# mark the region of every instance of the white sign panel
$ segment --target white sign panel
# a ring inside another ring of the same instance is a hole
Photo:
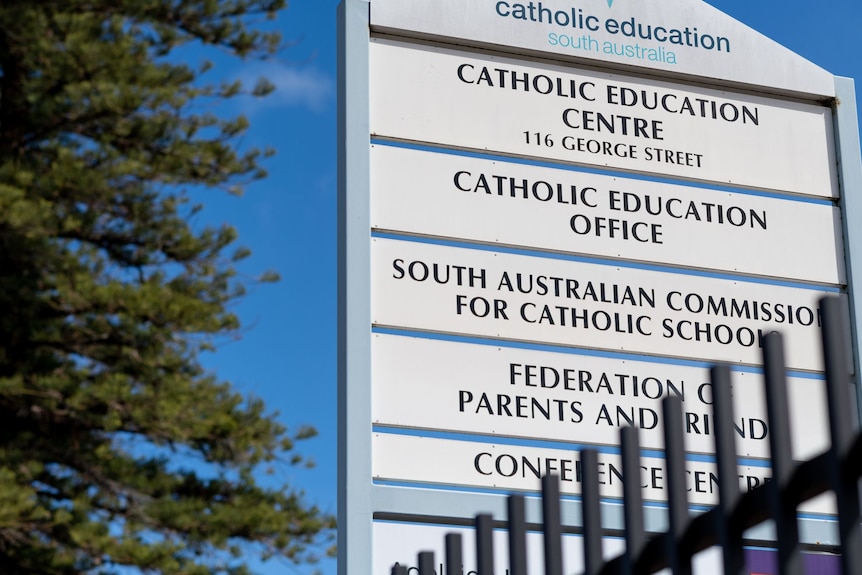
[[[804,202],[543,167],[380,145],[372,147],[372,226],[379,229],[625,259],[834,284],[845,283],[840,215],[838,208],[829,203]]]
[[[563,67],[438,48],[376,40],[370,45],[371,127],[373,135],[586,164],[832,198],[837,189],[836,164],[832,147],[832,116],[830,108],[658,81]]]
[[[461,527],[410,523],[376,521],[373,528],[374,536],[374,563],[373,574],[378,575],[390,575],[395,564],[408,566],[408,575],[419,575],[416,560],[419,551],[434,551],[437,565],[435,574],[442,575],[445,571],[442,564],[445,557],[444,542],[445,535],[451,533],[461,534],[464,564],[463,575],[477,575],[475,548],[476,535],[474,529]],[[583,540],[580,536],[565,534],[563,538],[563,564],[565,573],[578,573],[584,569]],[[527,532],[528,573],[544,573],[542,533]],[[505,566],[509,565],[507,532],[495,529],[493,538],[495,573],[504,574],[508,572]],[[603,538],[603,554],[606,561],[612,559],[624,552],[624,540],[617,538]],[[720,561],[714,552],[709,552],[709,558],[719,561],[714,565],[720,565]],[[719,572],[714,570],[709,572],[698,571],[699,574],[708,575]]]
[[[541,2],[484,0],[435,0],[431,1],[375,0],[371,4],[371,24],[379,29],[394,29],[423,36],[446,37],[468,42],[502,46],[509,50],[525,50],[545,52],[557,57],[574,58],[649,68],[673,74],[686,74],[721,80],[827,96],[835,95],[832,75],[702,1],[666,0],[647,2],[636,0],[585,0],[575,3],[563,0],[545,0]]]
[[[444,560],[445,556],[444,543],[445,535],[451,533],[461,534],[463,544],[464,575],[477,575],[475,553],[476,535],[472,528],[436,524],[378,521],[373,524],[374,543],[373,568],[374,575],[390,575],[392,568],[396,563],[408,567],[408,575],[419,575],[416,559],[419,551],[433,551],[435,558],[435,575],[445,574]],[[747,567],[745,573],[758,573],[762,575],[778,574],[777,550],[761,548],[744,550]],[[567,573],[581,573],[584,569],[583,540],[579,535],[564,534],[562,541],[563,571]],[[831,574],[840,572],[840,558],[833,554],[819,554],[802,552],[805,573]],[[720,547],[713,547],[694,555],[693,560],[693,573],[700,575],[719,575],[723,573]],[[534,574],[544,573],[542,533],[527,532],[527,550],[528,572]],[[494,573],[508,575],[508,543],[506,530],[493,531]],[[603,560],[608,561],[622,554],[625,547],[622,538],[603,538]]]
[[[689,452],[715,453],[715,423],[712,413],[712,390],[707,369],[669,364],[471,344],[375,333],[372,340],[373,422],[378,425],[613,446],[618,445],[620,428],[634,424],[640,428],[640,441],[643,448],[663,448],[661,399],[669,394],[682,399],[686,447]],[[824,381],[818,379],[788,378],[794,456],[801,461],[829,449]],[[769,458],[769,430],[762,375],[736,372],[732,373],[737,452],[741,457]]]
[[[469,487],[537,492],[543,475],[552,474],[559,475],[561,494],[581,494],[581,471],[579,451],[460,441],[375,433],[373,441],[373,475],[378,479]],[[710,462],[691,460],[685,462],[687,499],[690,505],[709,506],[718,504],[718,481],[716,464]],[[642,455],[640,459],[640,484],[643,501],[666,502],[668,486],[665,460],[659,457]],[[621,455],[600,453],[598,478],[601,495],[608,498],[623,499],[623,476]],[[765,466],[740,465],[738,469],[739,488],[744,492],[760,486],[771,478],[771,470]],[[800,511],[807,513],[834,513],[834,505],[826,498],[818,498],[801,506]]]
[[[372,320],[375,325],[587,348],[756,365],[761,362],[760,336],[773,329],[785,333],[788,369],[821,371],[817,300],[828,293],[817,290],[545,258],[377,238],[372,240]]]

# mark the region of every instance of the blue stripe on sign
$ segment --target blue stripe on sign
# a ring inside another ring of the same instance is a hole
[[[552,160],[540,160],[531,158],[510,156],[478,151],[470,151],[429,144],[389,140],[376,137],[371,137],[371,144],[462,157],[557,169],[572,172],[624,178],[628,179],[674,185],[723,192],[728,192],[767,198],[823,205],[833,205],[833,200],[825,198],[804,197],[780,193],[721,185],[716,183],[699,182],[673,178],[614,170],[605,168],[578,166]]]

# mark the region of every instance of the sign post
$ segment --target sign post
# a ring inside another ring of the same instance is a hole
[[[344,0],[340,8],[339,235],[339,573],[388,573],[394,562],[413,559],[419,537],[461,525],[481,511],[503,517],[506,492],[538,492],[540,475],[554,472],[562,477],[563,523],[577,529],[580,519],[579,448],[599,448],[606,529],[622,530],[618,429],[629,424],[641,428],[647,528],[657,532],[665,523],[667,497],[658,403],[669,394],[683,401],[689,501],[700,508],[716,503],[709,364],[732,364],[740,487],[750,489],[769,479],[768,423],[762,395],[761,338],[772,329],[786,333],[795,458],[811,457],[828,446],[816,300],[826,294],[840,294],[848,304],[854,337],[861,318],[852,271],[862,269],[862,238],[847,222],[862,215],[862,175],[852,80],[837,78],[699,0],[614,0],[518,2],[490,0]],[[799,517],[804,542],[836,542],[831,502],[816,500]],[[529,499],[527,521],[540,522],[538,500]],[[768,542],[768,529],[751,535]]]

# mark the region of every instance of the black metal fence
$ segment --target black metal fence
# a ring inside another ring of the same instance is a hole
[[[775,524],[778,571],[779,575],[800,575],[804,574],[796,511],[802,503],[831,490],[836,500],[842,575],[862,575],[862,545],[858,480],[862,472],[862,435],[856,432],[852,401],[848,401],[850,380],[846,325],[839,298],[829,297],[821,299],[822,335],[831,447],[821,455],[800,463],[793,461],[782,334],[772,333],[763,338],[763,356],[771,456],[772,480],[744,493],[738,483],[729,367],[721,365],[711,368],[719,501],[717,506],[701,515],[690,516],[687,498],[682,408],[680,399],[672,395],[663,399],[662,408],[668,488],[668,530],[649,539],[644,527],[643,503],[640,488],[640,449],[637,428],[628,427],[621,430],[625,552],[606,563],[602,555],[598,454],[594,449],[581,450],[584,564],[584,575],[647,575],[669,567],[674,575],[692,574],[692,558],[700,551],[716,546],[721,547],[725,575],[744,574],[743,532],[770,519]],[[554,474],[542,478],[542,502],[545,575],[563,575],[559,480]],[[508,497],[508,574],[527,575],[525,500],[520,494]],[[418,553],[418,575],[463,575],[462,540],[459,533],[445,536],[445,573],[436,574],[433,552]],[[493,575],[492,515],[482,514],[475,517],[477,575]],[[395,565],[391,575],[408,575],[406,566]]]

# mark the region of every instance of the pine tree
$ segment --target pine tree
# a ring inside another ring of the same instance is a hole
[[[306,564],[331,539],[333,518],[303,500],[295,489],[261,484],[262,467],[279,462],[298,463],[292,443],[312,433],[304,428],[290,435],[257,399],[245,398],[201,367],[200,354],[240,327],[228,305],[244,291],[233,265],[249,252],[232,247],[236,233],[231,227],[198,229],[189,222],[198,208],[189,202],[185,189],[218,188],[234,194],[263,174],[258,150],[240,151],[237,141],[248,125],[243,118],[223,119],[208,112],[209,103],[244,92],[238,84],[207,84],[206,64],[185,64],[178,51],[220,50],[242,58],[267,58],[279,50],[280,38],[260,24],[284,7],[284,0],[4,0],[0,5],[0,574],[117,573],[122,566],[135,566],[147,574],[246,574],[245,552]],[[264,81],[251,91],[263,96],[271,87]]]

